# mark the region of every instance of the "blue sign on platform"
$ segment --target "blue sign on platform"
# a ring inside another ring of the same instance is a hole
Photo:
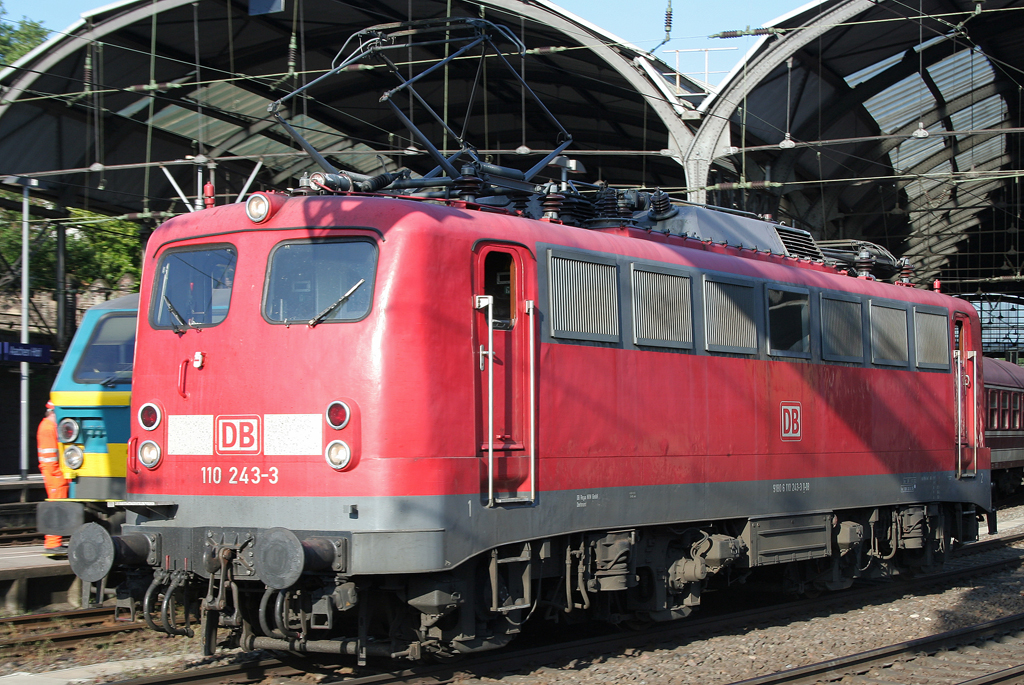
[[[3,361],[38,363],[50,363],[50,359],[51,347],[47,345],[35,344],[9,343],[3,343]]]

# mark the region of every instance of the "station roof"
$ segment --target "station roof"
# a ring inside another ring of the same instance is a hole
[[[1022,290],[1020,215],[1021,102],[1024,83],[1024,34],[1020,32],[1024,3],[1004,0],[826,0],[806,5],[759,30],[764,35],[732,72],[717,94],[701,103],[702,121],[686,159],[691,196],[717,204],[732,204],[791,222],[826,240],[864,239],[878,243],[914,262],[919,283],[941,278],[947,291],[972,294],[980,290]],[[747,181],[755,187],[718,185]]]
[[[484,18],[508,27],[528,47],[527,59],[504,53],[575,140],[567,154],[586,166],[580,180],[664,188],[688,199],[765,214],[810,231],[819,240],[868,240],[914,262],[917,282],[943,281],[945,290],[974,296],[983,290],[1024,294],[1024,245],[1020,244],[1021,105],[1024,101],[1024,36],[1019,29],[1024,0],[823,0],[807,4],[755,31],[763,35],[713,95],[704,97],[701,86],[675,74],[660,60],[544,0],[451,0],[452,16]],[[327,70],[349,34],[375,24],[446,16],[448,0],[417,0],[383,0],[371,4],[324,0],[296,0],[283,12],[249,16],[249,0],[125,0],[94,11],[0,75],[0,173],[40,174],[53,185],[45,192],[63,204],[112,213],[184,211],[170,177],[194,200],[200,171],[213,163],[219,202],[233,201],[255,169],[254,188],[291,186],[302,173],[316,168],[268,115],[266,105]],[[287,118],[340,168],[368,173],[404,166],[422,174],[433,166],[379,95],[396,81],[369,64],[343,73],[288,104]],[[421,92],[500,165],[527,168],[555,145],[554,130],[495,58],[461,60],[427,81]],[[444,138],[416,104],[403,110],[440,145]],[[404,69],[444,55],[439,48],[405,56]]]
[[[545,1],[387,0],[363,4],[332,0],[295,0],[282,12],[249,16],[249,0],[126,0],[95,10],[0,74],[0,145],[1,173],[44,175],[60,203],[111,213],[183,211],[183,203],[167,174],[194,200],[202,162],[215,165],[218,202],[232,201],[259,164],[254,188],[292,186],[302,173],[317,168],[267,113],[267,105],[326,71],[350,34],[376,24],[445,17],[481,17],[509,28],[529,49],[525,60],[500,43],[505,56],[575,139],[568,153],[583,163],[589,181],[599,177],[618,184],[682,185],[681,155],[693,136],[686,122],[695,119],[701,88],[683,77],[677,92],[675,77],[665,63]],[[339,168],[365,173],[405,166],[421,174],[434,165],[414,148],[409,133],[379,96],[398,82],[378,64],[364,64],[311,88],[307,96],[290,101],[285,117]],[[468,131],[468,138],[497,163],[526,169],[556,145],[556,131],[493,54],[483,61],[468,56],[427,80],[421,90],[432,106]],[[394,56],[400,67],[418,69],[445,54],[443,46]],[[440,127],[431,125],[416,102],[403,111],[441,147]]]

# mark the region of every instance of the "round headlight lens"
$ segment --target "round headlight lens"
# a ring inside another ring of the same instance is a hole
[[[61,443],[70,443],[75,442],[79,435],[80,429],[78,422],[70,418],[63,418],[58,425],[58,438]]]
[[[270,203],[266,196],[259,194],[252,194],[246,202],[246,213],[249,219],[255,223],[259,223],[267,218],[270,208]]]
[[[156,467],[160,460],[161,456],[161,452],[159,447],[154,441],[145,441],[140,445],[138,457],[140,462],[147,468],[152,469]]]
[[[140,426],[144,429],[149,431],[153,430],[159,425],[161,418],[161,413],[158,407],[151,403],[147,403],[140,408],[138,414],[138,419]]]
[[[84,460],[84,455],[82,449],[77,446],[73,445],[65,448],[63,456],[65,465],[70,469],[75,470],[79,469],[82,467]]]
[[[347,467],[351,461],[351,450],[345,442],[340,440],[330,442],[325,451],[325,457],[328,464],[333,468],[337,470],[341,470]]]
[[[350,411],[347,405],[343,402],[339,401],[334,401],[328,407],[326,413],[326,419],[328,423],[332,428],[340,430],[348,424],[350,417]]]

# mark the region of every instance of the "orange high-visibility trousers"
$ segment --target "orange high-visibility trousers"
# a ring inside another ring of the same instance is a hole
[[[56,423],[53,418],[45,417],[40,423],[37,430],[37,444],[39,467],[42,474],[48,499],[63,499],[68,497],[68,482],[64,477],[59,464],[57,432]],[[62,543],[62,535],[44,535],[44,548],[49,549],[60,547]]]

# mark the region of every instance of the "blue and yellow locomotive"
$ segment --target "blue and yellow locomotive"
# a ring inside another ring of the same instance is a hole
[[[87,310],[51,389],[50,397],[56,409],[61,470],[70,481],[68,499],[41,502],[37,510],[37,528],[42,534],[69,535],[79,526],[92,520],[117,533],[124,516],[123,510],[107,503],[124,500],[127,446],[130,430],[130,401],[139,295],[135,294],[101,303]]]

